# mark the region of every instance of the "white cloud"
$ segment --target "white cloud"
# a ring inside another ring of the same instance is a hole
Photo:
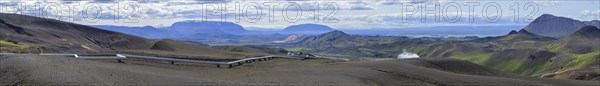
[[[578,20],[600,20],[600,10],[583,10],[580,12],[580,16],[576,17]]]
[[[560,3],[562,2],[558,0],[532,0],[534,1],[530,1],[538,4],[538,5],[547,7],[551,6],[555,6]]]
[[[411,27],[441,25],[489,25],[512,24],[512,13],[507,9],[505,9],[501,22],[495,23],[484,22],[481,18],[481,9],[476,8],[476,18],[477,22],[473,23],[467,22],[467,17],[466,8],[463,8],[463,12],[448,12],[451,17],[461,13],[461,20],[456,23],[450,23],[446,22],[431,24],[433,23],[420,23],[419,13],[409,18],[407,23],[402,22],[402,10],[398,10],[397,6],[402,4],[439,3],[456,2],[461,3],[469,0],[371,0],[367,1],[359,0],[279,0],[275,1],[249,0],[214,0],[184,1],[151,0],[123,1],[110,0],[104,1],[93,0],[85,1],[78,0],[46,1],[24,1],[14,0],[12,1],[0,1],[0,5],[7,6],[1,12],[21,12],[18,8],[19,3],[23,3],[26,5],[20,7],[35,7],[34,3],[39,2],[46,4],[53,2],[58,2],[58,4],[63,5],[58,11],[54,9],[44,9],[40,12],[46,12],[50,14],[46,16],[51,18],[58,16],[64,19],[74,15],[74,22],[84,22],[82,19],[83,12],[95,12],[88,10],[84,10],[86,4],[96,4],[103,8],[101,21],[112,21],[113,17],[123,18],[133,11],[132,9],[127,9],[124,4],[131,3],[129,6],[136,7],[135,12],[130,16],[141,21],[152,21],[154,22],[145,22],[145,24],[158,26],[158,22],[153,20],[159,20],[163,21],[171,19],[172,21],[179,20],[201,20],[206,10],[212,10],[212,8],[203,8],[207,5],[223,5],[227,6],[227,10],[236,10],[234,11],[227,11],[217,14],[226,14],[227,18],[233,18],[233,15],[242,15],[246,11],[240,11],[235,8],[236,3],[245,4],[255,2],[261,5],[266,2],[280,3],[276,9],[277,13],[273,14],[277,23],[257,23],[250,25],[257,26],[266,26],[273,27],[278,26],[283,27],[288,24],[283,18],[284,5],[293,2],[298,4],[302,9],[301,21],[313,21],[315,18],[313,9],[309,8],[317,3],[320,7],[321,12],[320,16],[322,17],[332,10],[322,7],[329,3],[333,3],[338,7],[339,13],[333,17],[340,19],[340,23],[332,23],[327,25],[343,27]],[[598,19],[600,10],[585,10],[577,15],[570,15],[578,19]],[[261,13],[254,13],[250,12],[249,16],[262,16],[262,22],[268,21],[266,12],[268,12],[267,6],[262,6]],[[559,2],[554,0],[535,0],[529,2],[535,2],[545,6],[552,6]],[[208,15],[208,20],[217,20],[223,17],[219,15]],[[115,7],[114,4],[120,4],[120,10],[109,10]],[[75,12],[71,13],[70,6],[77,5]],[[433,22],[431,14],[428,16],[427,22]],[[107,24],[118,24],[109,22],[101,22]],[[507,6],[513,5],[509,1]],[[233,19],[227,19],[228,21],[233,22]],[[501,4],[504,8],[506,4]],[[479,4],[480,7],[485,4]],[[280,24],[284,21],[286,24]],[[301,24],[306,22],[297,22]],[[159,23],[165,25],[165,23]],[[289,13],[294,14],[294,12]]]

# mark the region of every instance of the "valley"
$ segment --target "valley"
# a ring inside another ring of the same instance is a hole
[[[219,85],[250,85],[254,86],[273,85],[292,85],[387,86],[412,85],[435,86],[493,85],[508,86],[520,85],[551,86],[600,86],[600,24],[598,20],[584,21],[547,14],[543,14],[525,26],[512,25],[504,26],[458,26],[434,27],[364,30],[337,28],[323,24],[311,23],[295,24],[275,30],[263,30],[249,29],[241,24],[231,22],[190,20],[178,21],[163,27],[146,26],[87,25],[35,16],[7,13],[0,13],[0,85]]]
[[[398,37],[372,36],[354,36],[338,31],[331,32],[320,35],[298,42],[296,48],[290,48],[298,51],[316,53],[334,56],[361,56],[368,59],[377,58],[396,58],[398,54],[405,52],[418,54],[419,57],[426,58],[449,58],[465,60],[496,70],[534,77],[549,77],[571,79],[582,79],[580,77],[591,80],[591,77],[597,77],[600,72],[598,72],[600,59],[599,49],[600,51],[599,29],[594,26],[577,26],[579,29],[571,33],[567,36],[558,38],[539,35],[530,32],[526,29],[508,32],[502,36],[475,38],[464,38],[461,40],[454,40],[446,38],[430,38],[424,37],[420,38]],[[552,21],[543,21],[543,19],[538,20],[528,26],[534,26],[537,24],[545,24]],[[565,17],[557,17],[547,14],[540,17],[541,18],[551,17],[560,19]],[[585,72],[577,72],[579,71],[587,71]]]

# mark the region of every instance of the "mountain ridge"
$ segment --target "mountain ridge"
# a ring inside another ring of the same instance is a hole
[[[188,20],[186,21],[182,21],[173,23],[170,27],[166,27],[163,29],[169,29],[177,31],[181,33],[191,34],[202,33],[220,33],[231,34],[242,33],[246,31],[241,25],[230,22],[212,21],[204,21],[192,20]]]
[[[570,18],[557,16],[549,14],[543,14],[537,18],[525,27],[523,29],[528,31],[532,33],[544,36],[559,38],[565,37],[574,32],[578,29],[584,26],[589,25],[596,26],[600,26],[600,21],[596,20],[588,21],[581,21]]]
[[[582,54],[591,52],[596,51],[600,51],[600,45],[597,43],[600,43],[600,29],[594,26],[586,26],[581,28],[577,31],[570,35],[560,40],[559,42],[555,43],[555,45],[561,45],[559,48],[566,51],[571,53]]]
[[[1,18],[0,19],[0,34],[3,34],[2,40],[8,40],[33,46],[25,52],[39,52],[37,53],[46,52],[109,52],[113,50],[126,49],[148,49],[152,42],[144,38],[118,32],[100,29],[94,27],[61,21],[25,15],[13,14],[0,13]]]
[[[212,21],[187,20],[185,21],[174,22],[171,26],[165,27],[160,27],[144,26],[138,27],[140,26],[124,26],[102,25],[95,25],[94,27],[113,31],[122,32],[139,36],[150,38],[175,38],[179,36],[186,36],[191,35],[193,36],[199,34],[236,34],[243,33],[247,31],[241,25],[230,22]]]
[[[326,33],[331,31],[335,31],[336,30],[330,27],[325,25],[318,24],[306,23],[308,24],[303,24],[293,25],[289,26],[284,29],[280,31],[280,33],[293,34],[319,34]]]

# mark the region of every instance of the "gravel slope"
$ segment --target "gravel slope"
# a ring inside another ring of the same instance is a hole
[[[2,85],[45,85],[49,84],[62,85],[70,84],[99,85],[140,85],[149,84],[153,85],[168,84],[179,84],[174,82],[185,82],[208,81],[188,75],[192,72],[188,72],[173,70],[166,70],[163,68],[135,65],[131,65],[115,63],[97,62],[98,61],[85,60],[61,57],[46,57],[35,55],[19,55],[15,56],[1,57],[0,63]]]
[[[471,65],[465,61],[441,60],[413,59],[405,60],[372,61],[342,62],[327,60],[312,59],[308,60],[286,59],[278,59],[247,64],[233,68],[217,68],[213,65],[188,63],[181,63],[169,64],[169,62],[139,59],[128,59],[123,63],[118,63],[113,60],[89,60],[77,59],[66,57],[52,57],[33,55],[13,55],[11,56],[0,56],[0,85],[117,85],[316,85],[361,86],[387,86],[410,85],[507,85],[539,85],[562,86],[566,85],[577,86],[587,85],[588,86],[596,86],[600,85],[600,81],[584,81],[553,79],[543,79],[498,73],[492,70],[483,69],[478,66]],[[460,67],[448,67],[450,66],[462,66]]]

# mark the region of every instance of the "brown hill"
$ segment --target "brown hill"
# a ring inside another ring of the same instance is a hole
[[[295,35],[290,35],[284,39],[273,41],[276,43],[293,43],[298,42],[304,39],[306,36],[298,34],[293,34]]]
[[[476,39],[473,41],[548,41],[557,40],[551,37],[548,37],[534,34],[524,29],[523,29],[519,31],[518,32],[513,30],[514,31],[509,32],[509,34],[503,36],[493,37],[482,38],[480,39]]]
[[[226,60],[241,59],[247,56],[251,56],[253,55],[241,54],[243,53],[234,52],[218,49],[203,45],[197,44],[192,44],[181,41],[174,40],[168,39],[162,39],[158,41],[149,49],[151,50],[139,50],[125,51],[123,52],[130,53],[158,56],[167,57],[175,57],[182,58],[195,59],[214,60],[223,59],[221,60]]]
[[[24,15],[0,13],[0,35],[2,36],[0,40],[5,40],[21,44],[31,46],[23,49],[24,52],[42,52],[46,53],[51,52],[69,52],[73,53],[96,52],[110,52],[113,50],[142,49],[147,49],[151,47],[152,42],[144,38],[121,33],[94,28],[89,26],[55,20]]]
[[[491,76],[500,76],[503,74],[502,73],[485,67],[465,60],[450,59],[444,58],[437,59],[427,58],[420,58],[418,59],[412,59],[398,60],[405,63],[413,65],[418,66],[435,69],[444,71],[457,73],[464,74],[474,75]]]
[[[536,34],[545,36],[561,38],[561,37],[565,37],[574,32],[579,28],[580,28],[586,25],[586,24],[578,20],[576,20],[569,18],[556,16],[549,14],[543,14],[537,18],[525,27],[523,29]]]
[[[587,53],[595,51],[600,50],[600,40],[600,29],[594,26],[587,26],[580,28],[580,29],[567,37],[564,38],[556,44],[554,45],[563,45],[559,48],[564,49],[571,53],[575,53],[580,54]]]
[[[587,26],[583,27],[576,31],[568,37],[574,37],[589,38],[589,39],[600,38],[600,29],[596,28],[598,27],[592,26]]]
[[[41,18],[32,16],[13,14],[0,14],[1,18],[0,19],[0,51],[5,52],[43,53],[89,53],[93,54],[104,53],[110,54],[119,53],[145,55],[180,58],[202,59],[213,60],[223,60],[240,59],[250,55],[241,54],[241,53],[222,50],[213,48],[207,45],[191,44],[179,41],[166,39],[155,42],[144,38],[127,34],[100,29],[93,27],[56,20]]]
[[[284,54],[288,52],[287,50],[279,48],[269,48],[257,46],[249,46],[251,45],[243,46],[233,46],[227,45],[229,46],[215,46],[215,48],[224,50],[228,51],[237,52],[249,55],[267,55],[280,54]]]

